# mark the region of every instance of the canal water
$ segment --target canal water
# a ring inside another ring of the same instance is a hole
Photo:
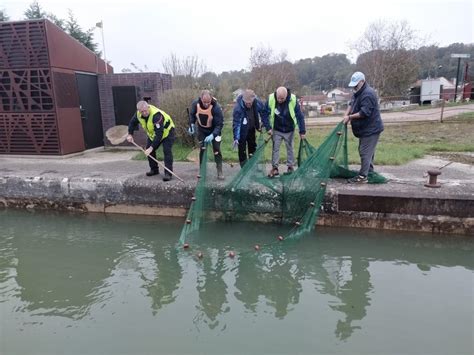
[[[183,220],[119,215],[86,215],[0,210],[0,354],[345,354],[473,354],[474,282],[474,240],[470,238],[349,229],[319,228],[312,234],[297,242],[277,241],[276,236],[285,233],[277,226],[250,224],[215,224],[189,239],[190,249],[177,248],[177,244]],[[263,245],[259,252],[254,250],[254,244]],[[235,258],[228,257],[230,251],[235,251]]]

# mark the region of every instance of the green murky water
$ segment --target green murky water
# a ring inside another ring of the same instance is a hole
[[[474,240],[460,237],[439,237],[401,233],[317,228],[316,233],[296,243],[274,242],[279,231],[277,226],[242,224],[215,225],[192,239],[190,250],[175,249],[183,220],[124,216],[78,215],[0,210],[0,354],[334,354],[473,354],[474,282]],[[256,252],[252,249],[256,243],[270,245]],[[235,258],[227,257],[229,250],[235,251]],[[201,260],[195,255],[199,250],[204,254]]]

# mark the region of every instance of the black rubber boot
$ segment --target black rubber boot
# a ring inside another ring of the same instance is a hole
[[[147,176],[151,177],[150,176],[158,175],[159,173],[159,169],[155,170],[151,170],[146,173],[146,177]]]
[[[223,174],[222,167],[222,163],[217,165],[217,179],[220,180],[224,180],[225,178]]]

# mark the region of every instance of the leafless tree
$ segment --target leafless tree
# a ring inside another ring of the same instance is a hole
[[[199,77],[208,70],[202,60],[196,55],[179,58],[175,53],[171,53],[168,57],[163,60],[162,64],[165,73],[172,75],[173,79],[173,88],[193,88]]]
[[[250,68],[251,70],[249,86],[261,97],[266,97],[279,86],[286,86],[292,88],[296,87],[298,82],[296,75],[296,71],[292,63],[287,60],[287,55],[286,51],[282,51],[279,55],[275,55],[271,47],[260,46],[256,48],[252,48],[250,59]]]
[[[357,69],[365,73],[368,80],[375,88],[379,90],[379,95],[402,95],[408,88],[409,84],[416,79],[418,68],[414,49],[420,46],[420,39],[415,32],[406,21],[390,22],[380,20],[370,24],[360,39],[354,46],[355,50],[360,54],[357,60]]]

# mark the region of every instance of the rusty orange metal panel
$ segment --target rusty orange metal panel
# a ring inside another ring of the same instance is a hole
[[[45,20],[30,20],[28,21],[0,22],[0,68],[5,69],[28,68],[49,67],[49,63],[48,52],[45,33]]]
[[[77,107],[75,108],[57,108],[57,123],[60,140],[60,150],[62,155],[84,151],[85,149],[83,131],[80,113],[80,109]]]
[[[17,113],[0,113],[0,154],[38,154],[45,155],[52,154],[56,155],[60,154],[59,143],[59,136],[55,112],[44,112],[40,113],[24,112]]]
[[[92,73],[105,73],[105,62],[94,53],[54,24],[47,20],[45,20],[46,28],[46,33],[51,67],[61,68]],[[113,73],[113,69],[109,64],[108,69],[108,73]]]

